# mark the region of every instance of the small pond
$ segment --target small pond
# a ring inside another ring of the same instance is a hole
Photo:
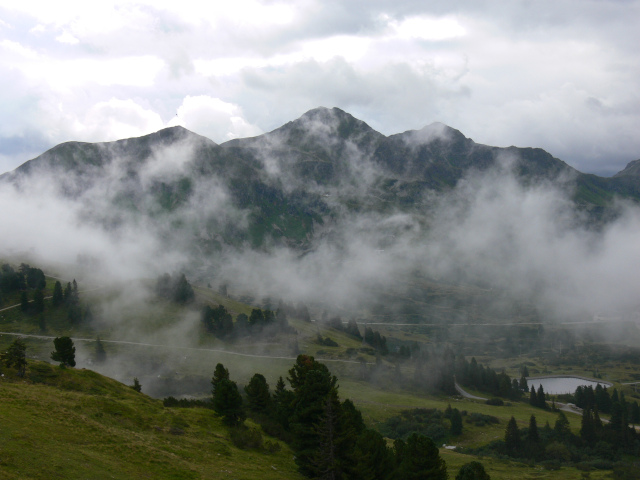
[[[546,394],[557,394],[574,393],[578,386],[591,386],[594,388],[599,384],[607,388],[613,385],[609,382],[598,380],[590,380],[585,378],[569,376],[549,376],[545,377],[527,377],[527,383],[530,389],[532,384],[537,391],[541,383]]]

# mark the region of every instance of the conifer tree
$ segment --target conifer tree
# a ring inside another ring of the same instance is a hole
[[[142,387],[137,377],[134,377],[134,382],[132,386],[131,387],[133,390],[139,393],[141,392],[141,389]]]
[[[215,368],[211,383],[212,383],[212,394],[215,401],[216,389],[217,387],[222,380],[229,380],[229,371],[220,363],[218,363]]]
[[[520,434],[515,418],[512,416],[507,425],[505,432],[505,436],[504,441],[507,454],[511,456],[515,456],[519,454],[521,450],[522,444]]]
[[[215,384],[214,407],[214,411],[219,415],[223,417],[223,423],[229,426],[237,426],[244,422],[245,417],[242,398],[238,390],[236,383],[227,378],[223,378]]]
[[[339,448],[341,441],[342,431],[340,423],[340,405],[336,391],[333,388],[324,401],[323,415],[315,426],[315,430],[318,437],[318,447],[311,463],[307,468],[315,470],[312,477],[317,478],[335,480],[342,478],[342,473],[345,466],[342,460],[347,452]]]
[[[63,302],[64,301],[64,297],[61,284],[59,281],[56,281],[54,285],[52,301],[52,306],[56,307],[60,306]]]
[[[440,456],[437,448],[431,439],[423,435],[412,433],[400,453],[400,459],[396,473],[397,478],[405,480],[419,480],[423,479],[438,480],[445,480],[448,478],[446,465],[444,461]]]
[[[562,439],[566,439],[571,437],[571,433],[569,421],[563,411],[560,410],[558,413],[558,417],[556,421],[554,426],[554,430],[557,436]]]
[[[34,313],[38,314],[43,312],[45,307],[44,302],[44,295],[42,291],[43,290],[35,290],[34,292],[33,311]]]
[[[292,404],[292,414],[290,420],[290,428],[295,437],[292,446],[296,454],[296,462],[301,473],[310,476],[316,473],[313,460],[318,444],[318,434],[314,427],[320,420],[324,411],[324,402],[333,389],[337,389],[337,378],[331,374],[325,365],[315,361],[313,357],[305,355],[299,355],[293,368],[289,370],[289,382],[293,389],[294,397]]]
[[[640,423],[640,408],[637,401],[634,401],[630,406],[630,410],[629,417],[630,423],[636,425]]]
[[[54,346],[55,350],[51,353],[51,359],[55,361],[60,362],[60,366],[68,366],[73,367],[76,365],[75,358],[75,347],[71,338],[67,336],[57,337],[54,340]]]
[[[539,444],[540,440],[536,419],[534,415],[531,415],[530,419],[529,426],[527,433],[527,440],[534,444]]]
[[[459,410],[456,407],[452,412],[450,420],[451,423],[450,428],[450,434],[456,436],[462,434],[463,427],[462,418]]]
[[[546,401],[546,397],[542,384],[540,384],[536,395],[537,399],[537,406],[540,408],[547,409],[548,407]]]
[[[590,446],[594,445],[597,439],[596,434],[596,430],[593,417],[592,412],[590,408],[584,408],[582,414],[580,436],[585,443]]]
[[[71,283],[69,282],[68,282],[64,290],[63,295],[63,299],[65,303],[69,302],[71,297],[72,291]]]
[[[295,397],[294,393],[286,388],[285,383],[282,377],[280,376],[276,385],[272,399],[272,403],[274,408],[277,421],[287,430],[289,427],[289,419],[292,413],[292,405]]]
[[[0,358],[7,368],[16,368],[19,377],[23,377],[25,374],[27,364],[26,355],[26,344],[19,338],[13,341],[6,351],[0,355]]]
[[[25,313],[29,311],[30,307],[29,305],[29,301],[27,291],[23,291],[21,294],[21,311]]]
[[[391,478],[391,475],[395,468],[395,459],[392,450],[388,447],[384,438],[376,431],[367,429],[358,437],[352,454],[353,462],[353,466],[349,469],[350,479],[357,480],[385,480]]]
[[[600,384],[598,384],[595,389],[595,400],[598,411],[605,413],[610,413],[611,409],[611,398],[608,392],[606,387],[604,387]]]
[[[533,385],[531,385],[531,389],[530,393],[529,402],[531,406],[538,406],[538,402],[536,393],[535,389]]]
[[[264,376],[260,374],[256,373],[251,379],[249,383],[244,389],[246,393],[248,406],[249,410],[258,413],[265,413],[270,408],[271,402],[271,396],[269,390],[269,386]]]

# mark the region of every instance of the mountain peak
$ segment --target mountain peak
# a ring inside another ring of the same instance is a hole
[[[406,132],[412,140],[420,144],[429,143],[436,140],[441,140],[449,142],[456,140],[467,140],[467,138],[458,130],[439,122],[434,122],[418,130],[414,130]]]
[[[615,178],[632,176],[636,177],[640,177],[640,159],[629,162],[623,170],[612,176]]]
[[[356,125],[367,130],[373,130],[368,124],[339,108],[335,107],[329,108],[320,106],[306,112],[296,120],[292,121],[287,124],[307,125],[311,124],[320,125],[324,125],[331,128],[339,129],[340,126],[345,124]]]
[[[179,125],[175,126],[167,127],[150,134],[124,140],[126,141],[141,139],[147,140],[153,142],[171,143],[188,139],[192,139],[203,142],[210,143],[215,145],[215,142],[203,136],[193,132]],[[118,142],[122,142],[123,140],[119,140]]]
[[[351,139],[358,143],[366,137],[370,141],[376,141],[384,137],[384,136],[370,127],[367,123],[336,107],[328,108],[321,106],[308,111],[298,118],[273,131],[268,134],[297,140],[303,136],[313,137],[317,140],[325,140],[333,136],[344,140]]]
[[[326,120],[330,120],[334,118],[356,118],[339,108],[335,107],[329,108],[323,106],[319,106],[304,113],[300,118],[301,119]]]

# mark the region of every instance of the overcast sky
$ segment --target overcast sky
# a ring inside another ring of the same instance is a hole
[[[272,130],[317,106],[342,108],[386,135],[423,127],[437,120],[451,126],[480,143],[501,146],[541,147],[582,171],[611,175],[640,155],[640,0],[469,1],[357,0],[352,1],[298,0],[289,2],[246,0],[200,2],[195,0],[123,2],[0,0],[0,173],[11,169],[57,144],[68,140],[107,141],[149,133],[178,123],[219,143]]]

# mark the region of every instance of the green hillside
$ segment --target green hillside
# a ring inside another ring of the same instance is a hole
[[[26,377],[21,380],[8,370],[0,379],[0,479],[121,479],[142,478],[165,479],[212,479],[227,478],[250,479],[299,479],[290,449],[278,440],[269,439],[279,445],[279,451],[271,452],[264,449],[240,450],[230,441],[227,429],[209,408],[164,408],[160,400],[153,399],[120,383],[86,369],[65,369],[42,362],[30,362]]]

